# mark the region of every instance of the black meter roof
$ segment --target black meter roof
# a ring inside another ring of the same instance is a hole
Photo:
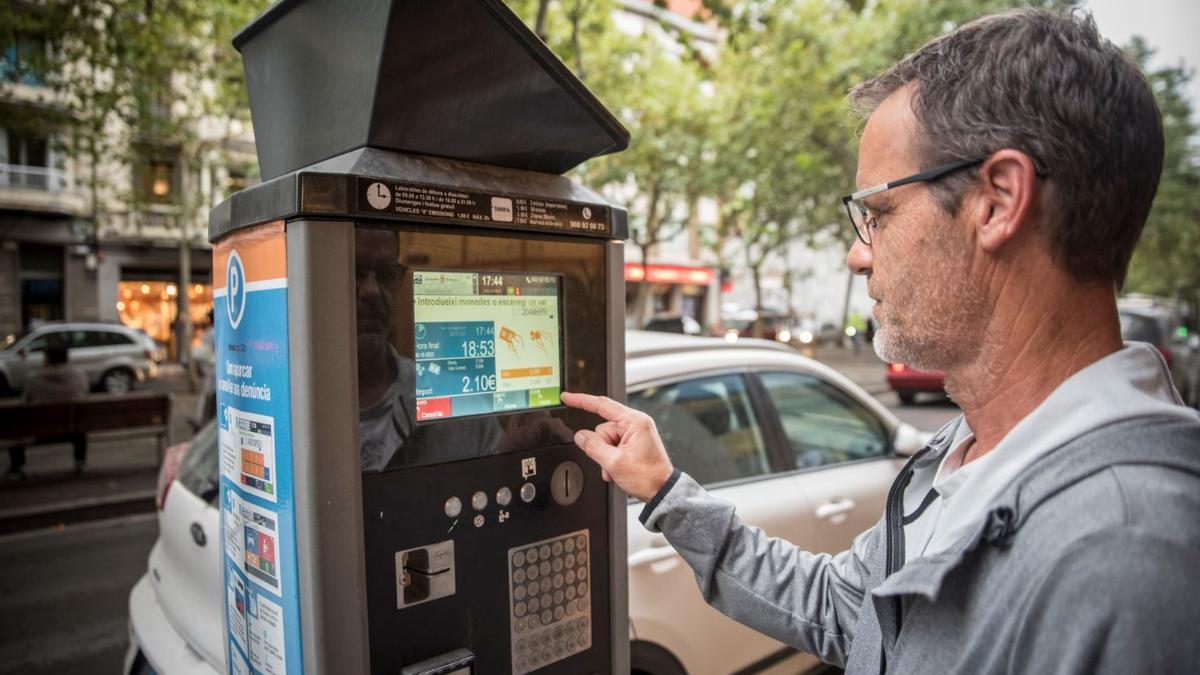
[[[262,177],[265,181],[358,148],[367,147],[561,175],[589,158],[625,149],[630,136],[620,123],[500,0],[282,0],[249,24],[233,41],[243,56]]]

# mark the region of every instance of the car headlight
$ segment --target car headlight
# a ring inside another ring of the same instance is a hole
[[[726,331],[725,336],[725,341],[729,343],[736,343],[739,337],[737,329],[731,329]]]
[[[845,330],[846,337],[854,337],[857,333],[856,328],[852,326],[848,326]]]
[[[792,336],[789,330],[784,329],[779,331],[776,337],[778,341],[786,343],[791,341]]]
[[[810,331],[806,330],[801,332],[799,339],[802,344],[811,344],[814,340],[814,334]]]

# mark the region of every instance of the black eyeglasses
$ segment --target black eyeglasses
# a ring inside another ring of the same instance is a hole
[[[935,181],[955,171],[982,163],[986,158],[963,160],[943,165],[897,180],[877,185],[842,197],[842,201],[844,205],[858,239],[868,246],[871,245],[870,229],[875,223],[875,217],[867,206],[860,201],[866,197],[908,184]]]

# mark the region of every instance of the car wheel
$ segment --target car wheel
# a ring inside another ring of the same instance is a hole
[[[133,389],[134,377],[132,373],[128,370],[123,368],[115,368],[105,373],[101,380],[101,387],[104,392],[111,394],[124,394],[129,392]]]
[[[911,391],[899,391],[897,393],[901,402],[905,405],[914,405],[916,398],[916,393]]]
[[[630,644],[630,675],[687,675],[686,671],[680,663],[669,651],[655,644],[639,641],[635,641]]]

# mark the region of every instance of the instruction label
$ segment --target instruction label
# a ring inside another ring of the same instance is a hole
[[[285,229],[281,221],[230,235],[214,247],[214,306],[220,482],[220,506],[225,612],[227,673],[253,675],[284,675],[302,671],[291,442]]]
[[[473,223],[591,234],[602,236],[612,236],[611,209],[605,205],[505,194],[496,194],[413,183],[406,183],[357,177],[357,212],[368,215],[400,217],[428,221],[450,221],[469,224]]]

